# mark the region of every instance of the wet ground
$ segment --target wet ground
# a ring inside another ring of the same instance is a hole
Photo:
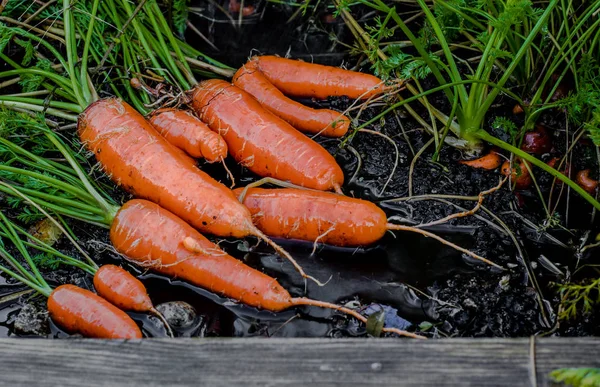
[[[533,190],[514,194],[506,185],[486,198],[478,214],[427,229],[508,268],[503,272],[490,268],[430,239],[407,232],[389,233],[376,245],[358,249],[340,248],[318,245],[313,255],[313,244],[304,242],[276,240],[293,255],[309,274],[323,280],[331,279],[324,288],[308,283],[306,295],[315,299],[358,307],[367,315],[384,310],[387,325],[419,331],[431,336],[486,336],[513,337],[544,333],[567,335],[600,335],[599,313],[557,325],[555,313],[559,299],[551,283],[569,277],[576,267],[600,262],[600,249],[595,248],[577,257],[575,249],[586,231],[598,232],[598,221],[591,227],[591,208],[573,194],[569,196],[568,232],[543,226],[544,216],[537,193]],[[399,110],[398,121],[392,117],[369,128],[391,137],[399,151],[385,138],[369,133],[359,133],[343,148],[339,140],[316,139],[336,157],[346,174],[345,194],[380,203],[389,216],[405,224],[426,223],[473,207],[475,202],[464,199],[496,186],[500,176],[498,171],[480,171],[458,164],[463,155],[453,148],[444,147],[437,162],[432,161],[432,146],[425,150],[410,169],[415,155],[430,138],[405,112]],[[178,336],[235,336],[340,337],[366,335],[365,327],[335,312],[313,308],[301,308],[275,314],[250,308],[180,281],[140,272],[134,266],[128,266],[146,285],[154,302],[169,320]],[[296,11],[286,6],[258,2],[250,2],[256,9],[237,27],[219,12],[212,2],[200,2],[190,19],[218,50],[188,32],[187,37],[206,53],[235,67],[240,65],[252,52],[285,55],[326,64],[352,63],[342,43],[351,43],[352,39],[340,23],[329,18],[327,10],[308,16],[297,15],[290,23],[285,23]],[[42,300],[29,294],[19,295],[26,288],[0,282],[0,336],[68,336],[48,320]],[[221,241],[221,246],[230,254],[274,277],[295,296],[304,295],[304,283],[291,266],[254,239]],[[93,252],[100,263],[123,263],[104,247],[108,242],[107,231],[86,227],[76,228],[88,250]],[[552,134],[555,154],[564,148],[564,118],[560,112],[554,112],[542,118]],[[148,336],[164,336],[166,332],[157,318],[139,314],[131,314]],[[79,273],[63,270],[53,274],[56,283],[66,280],[91,288],[91,280]],[[228,164],[241,186],[257,178],[230,160]],[[302,101],[308,104],[345,110],[351,103],[343,98],[320,102]],[[489,123],[497,115],[511,115],[509,101],[500,100],[490,114]],[[218,179],[226,179],[222,167],[200,163],[201,168]],[[384,107],[372,107],[361,113],[361,123],[377,114]],[[576,167],[595,166],[593,157],[575,159]],[[547,193],[551,182],[543,173],[538,173],[541,190]],[[584,154],[589,146],[584,144],[573,154]],[[407,200],[411,178],[414,198]],[[558,210],[566,219],[566,205]],[[117,197],[126,199],[127,195],[117,191]]]

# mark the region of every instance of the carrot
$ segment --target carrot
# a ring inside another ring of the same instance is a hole
[[[257,99],[259,103],[272,113],[286,121],[297,129],[303,132],[315,134],[320,134],[327,137],[341,137],[347,133],[350,125],[350,120],[344,115],[338,112],[328,109],[313,109],[288,98],[271,83],[264,76],[257,67],[258,59],[254,57],[244,65],[237,71],[232,80],[233,84],[247,92]]]
[[[102,298],[89,291],[73,285],[68,284],[57,287],[48,298],[48,310],[51,318],[59,325],[70,332],[76,332],[90,338],[129,339],[138,339],[143,338],[140,329],[127,314]]]
[[[382,80],[372,75],[356,72],[334,67],[315,64],[272,56],[258,56],[256,60],[259,69],[274,86],[286,95],[293,97],[312,97],[320,99],[325,99],[330,96],[346,96],[353,99],[365,99],[385,92],[386,88]]]
[[[498,168],[502,163],[502,158],[500,154],[493,150],[488,153],[488,154],[481,157],[477,159],[471,160],[464,160],[458,161],[462,164],[475,168],[491,170]]]
[[[227,155],[227,146],[223,138],[216,133],[212,131],[202,122],[189,112],[178,109],[167,108],[154,111],[149,120],[150,124],[170,143],[195,158],[204,158],[210,163],[217,161],[222,161]]]
[[[291,262],[303,277],[319,282],[306,274],[293,258],[283,249],[272,241],[253,225],[249,210],[237,200],[231,191],[194,166],[185,161],[166,140],[156,133],[145,119],[130,106],[120,99],[111,98],[98,101],[92,104],[79,116],[78,131],[81,141],[95,154],[97,159],[113,180],[135,196],[149,200],[174,213],[202,232],[219,236],[240,238],[248,236],[255,236],[266,242],[281,255]]]
[[[597,180],[592,179],[589,175],[590,173],[590,169],[586,169],[578,172],[576,176],[576,180],[577,184],[583,188],[587,192],[591,194],[595,193],[596,190],[599,184]]]
[[[98,269],[93,278],[94,287],[97,293],[103,298],[120,309],[126,311],[132,311],[152,314],[159,318],[163,323],[172,338],[173,334],[169,325],[162,314],[156,309],[155,309],[144,285],[129,272],[115,265],[104,265]]]
[[[326,150],[310,139],[300,133],[287,123],[266,110],[249,94],[233,85],[221,80],[209,80],[201,83],[193,90],[192,106],[198,117],[212,129],[223,136],[234,159],[258,175],[291,182],[297,185],[320,190],[340,190],[344,177],[341,169],[333,157]]]
[[[117,214],[110,230],[110,238],[117,251],[138,264],[171,277],[180,278],[193,284],[250,306],[277,312],[296,306],[305,305],[334,309],[353,316],[365,323],[367,318],[354,311],[334,304],[303,298],[294,298],[273,278],[248,266],[227,254],[175,215],[153,203],[142,200],[131,200],[122,207]],[[384,328],[384,331],[415,337],[419,336],[392,328]]]
[[[145,287],[141,282],[127,271],[115,265],[104,265],[98,269],[93,278],[94,287],[100,296],[119,308],[123,310],[129,310],[137,312],[149,312],[153,310],[153,305]]]
[[[518,166],[511,168],[510,161],[506,160],[503,164],[501,168],[501,173],[505,176],[510,176],[512,181],[517,189],[525,189],[529,187],[532,183],[532,179],[526,166],[526,161],[520,160],[518,162]]]
[[[327,243],[337,246],[358,246],[371,244],[381,239],[388,230],[408,231],[416,232],[439,241],[477,259],[496,267],[500,266],[480,256],[449,242],[434,234],[418,228],[388,223],[386,215],[380,208],[370,202],[332,193],[290,188],[277,189],[239,188],[233,191],[252,213],[255,224],[268,236]],[[492,192],[495,188],[484,193]]]

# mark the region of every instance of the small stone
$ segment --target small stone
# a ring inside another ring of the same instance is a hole
[[[178,329],[187,328],[193,325],[197,317],[196,310],[188,303],[181,301],[172,301],[159,304],[156,308],[164,317],[172,328]]]
[[[45,311],[39,310],[34,304],[26,304],[20,311],[14,322],[14,332],[20,334],[29,335],[46,336],[49,332],[48,315]]]

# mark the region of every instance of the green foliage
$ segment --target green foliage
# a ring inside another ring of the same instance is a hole
[[[40,86],[41,86],[45,79],[42,75],[28,74],[22,74],[19,84],[22,88],[23,92],[31,92],[39,90]],[[53,72],[52,64],[48,59],[42,58],[43,59],[38,59],[36,63],[33,67],[44,71]]]
[[[178,35],[183,36],[186,28],[186,23],[188,19],[188,6],[189,0],[173,0],[172,5],[172,21],[173,27]]]
[[[24,54],[21,63],[24,66],[29,66],[29,65],[34,58],[35,56],[36,51],[33,45],[30,40],[23,40],[15,37],[14,41],[17,45],[21,46],[24,50]]]
[[[581,313],[586,314],[592,312],[594,306],[600,302],[600,278],[594,279],[590,279],[578,284],[576,283],[569,283],[557,285],[559,289],[559,293],[561,298],[561,311],[559,315],[559,318],[567,320],[576,318]]]
[[[600,368],[564,368],[555,370],[550,373],[550,377],[554,382],[563,383],[569,386],[576,387],[600,387]]]
[[[492,128],[497,129],[501,129],[510,136],[510,141],[513,143],[519,131],[515,123],[511,120],[503,116],[499,116],[495,118],[492,124]]]
[[[39,267],[49,270],[55,270],[65,264],[65,262],[59,258],[53,255],[46,253],[41,253],[33,256],[32,257],[33,262]]]

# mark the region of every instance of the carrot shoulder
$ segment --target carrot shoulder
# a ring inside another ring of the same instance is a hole
[[[78,133],[83,143],[93,152],[107,174],[119,185],[134,195],[156,203],[178,215],[201,231],[220,236],[243,237],[254,234],[249,211],[237,201],[230,190],[188,162],[182,154],[157,133],[144,118],[130,106],[119,99],[111,98],[98,101],[91,105],[80,116],[78,124]]]
[[[78,333],[90,338],[127,339],[134,339],[143,338],[140,329],[126,313],[102,298],[91,292],[73,285],[61,285],[50,294],[47,304],[49,313],[53,321],[68,331]]]
[[[356,72],[334,67],[315,64],[272,56],[258,56],[257,60],[259,69],[271,83],[286,95],[294,97],[312,97],[320,99],[325,99],[330,96],[347,96],[353,99],[365,99],[383,93],[386,89],[381,79],[369,74]]]
[[[208,128],[204,123],[187,111],[169,108],[167,109],[161,109],[153,112],[149,120],[150,124],[169,142],[176,147],[184,151],[189,155],[195,158],[204,158],[209,162],[222,161],[227,155],[227,146],[222,137]]]
[[[249,94],[235,86],[221,80],[209,80],[201,83],[193,91],[192,106],[199,118],[213,130],[221,134],[227,143],[230,153],[236,161],[260,176],[271,177],[291,182],[298,185],[320,190],[331,190],[343,184],[343,172],[333,157],[322,147],[296,130],[287,123],[266,110]]]
[[[257,57],[254,57],[239,69],[233,77],[233,84],[247,92],[255,98],[268,110],[289,123],[295,128],[303,132],[315,134],[319,134],[329,137],[340,137],[346,134],[350,125],[350,121],[344,114],[328,109],[313,109],[294,101],[287,97],[270,82],[260,71],[257,67]]]

